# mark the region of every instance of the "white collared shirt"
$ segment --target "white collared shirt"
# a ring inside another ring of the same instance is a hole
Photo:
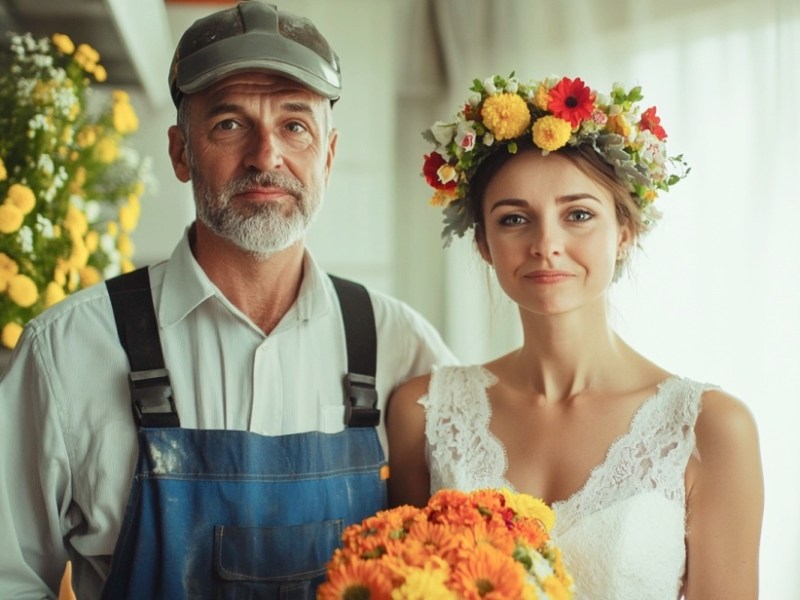
[[[0,382],[0,544],[0,597],[44,597],[56,588],[67,557],[73,560],[75,588],[81,600],[98,597],[122,522],[138,450],[127,382],[129,365],[117,335],[107,291],[102,284],[74,294],[33,320],[26,328],[5,377]],[[333,285],[307,252],[304,259],[304,277],[297,301],[268,336],[226,299],[196,263],[185,235],[169,260],[149,268],[165,361],[183,428],[246,430],[270,436],[316,430],[332,433],[343,429],[343,378],[347,365],[342,319]],[[456,363],[434,328],[410,307],[381,293],[370,292],[378,330],[377,386],[382,417],[391,391],[406,379],[430,371],[433,365]],[[383,421],[378,431],[385,449]]]

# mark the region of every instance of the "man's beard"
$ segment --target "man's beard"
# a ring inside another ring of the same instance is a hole
[[[203,177],[193,171],[192,178],[198,219],[213,232],[260,259],[266,259],[287,248],[302,239],[315,217],[321,200],[321,191],[319,185],[305,186],[296,179],[281,172],[270,171],[250,173],[227,182],[217,194],[208,187]],[[231,200],[236,194],[245,192],[255,187],[278,187],[297,200],[293,206],[288,207],[283,203],[272,202],[231,204]]]

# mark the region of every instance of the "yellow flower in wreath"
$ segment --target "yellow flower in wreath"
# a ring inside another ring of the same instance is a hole
[[[569,139],[571,134],[571,125],[566,121],[558,117],[551,115],[547,115],[536,120],[532,129],[532,138],[535,144],[544,151],[554,151],[563,147]]]
[[[490,96],[486,99],[481,110],[481,116],[486,126],[493,134],[496,140],[500,141],[517,137],[523,134],[530,124],[531,118],[530,111],[525,101],[517,94],[504,93]]]

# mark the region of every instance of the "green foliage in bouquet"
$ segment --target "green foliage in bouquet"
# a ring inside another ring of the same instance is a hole
[[[9,44],[0,51],[0,246],[0,344],[11,349],[15,346],[26,322],[74,291],[133,268],[131,234],[139,220],[140,200],[150,176],[150,162],[130,147],[128,137],[138,129],[138,118],[125,91],[116,90],[104,95],[92,90],[93,83],[106,81],[107,74],[96,50],[86,44],[75,45],[67,35],[55,34],[50,38],[35,39],[29,34],[9,36]]]

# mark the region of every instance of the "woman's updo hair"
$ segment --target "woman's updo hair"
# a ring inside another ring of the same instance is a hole
[[[587,176],[610,192],[614,201],[617,221],[620,226],[629,226],[635,242],[648,228],[641,210],[628,186],[616,175],[614,167],[606,162],[590,145],[578,146],[567,146],[555,151],[570,161]],[[483,200],[487,186],[506,162],[515,156],[503,149],[499,149],[483,161],[470,181],[467,200],[467,209],[475,225],[475,236],[482,235],[483,223]],[[525,138],[517,141],[518,153],[531,150],[542,152],[531,140]]]

